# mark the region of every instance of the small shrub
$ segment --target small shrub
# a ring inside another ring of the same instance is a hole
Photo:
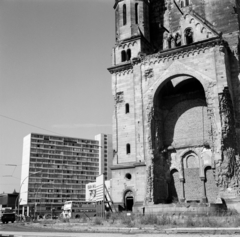
[[[168,216],[164,214],[165,215],[160,216],[158,219],[157,224],[160,225],[167,225],[171,224],[171,220],[169,216],[168,218]]]
[[[111,213],[108,219],[112,222],[112,224],[118,219],[120,218],[119,213]]]
[[[134,223],[135,216],[133,214],[130,216],[122,215],[120,216],[121,220],[121,223],[129,227],[131,227],[135,226],[135,221]]]
[[[200,220],[198,220],[198,226],[205,227],[218,227],[219,225],[217,221],[212,217],[204,217]]]
[[[240,216],[238,216],[234,218],[233,223],[233,227],[240,227]]]
[[[97,225],[102,225],[103,224],[103,220],[101,218],[97,217],[94,219],[94,224]]]
[[[189,216],[186,220],[186,227],[194,227],[195,226],[195,222],[192,217]]]
[[[85,215],[84,215],[82,219],[82,222],[87,222],[87,219]]]
[[[179,201],[177,197],[173,197],[172,202],[172,203],[176,203],[174,204],[179,203]]]

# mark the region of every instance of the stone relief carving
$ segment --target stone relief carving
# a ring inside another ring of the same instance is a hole
[[[144,75],[145,79],[146,80],[153,77],[154,75],[153,69],[152,68],[145,70],[145,71]]]
[[[115,103],[117,104],[125,102],[124,101],[124,94],[121,90],[121,92],[117,92],[114,99],[115,99]]]
[[[235,124],[232,103],[231,98],[229,93],[228,88],[224,88],[223,92],[219,94],[219,104],[221,121],[222,133],[222,159],[216,163],[216,180],[217,184],[222,190],[226,190],[228,188],[239,189],[239,171],[240,173],[239,167],[240,165],[238,156],[236,155],[235,148],[236,145],[234,125]]]
[[[214,156],[216,153],[220,153],[221,148],[220,150],[221,142],[219,136],[218,128],[216,122],[215,114],[214,109],[215,105],[214,104],[214,87],[216,86],[215,83],[209,83],[205,91],[207,104],[207,113],[209,118],[211,122],[211,130],[209,136],[211,138],[209,142],[211,143],[209,144],[212,150],[212,167],[214,167]]]
[[[146,201],[149,203],[153,202],[153,167],[151,164],[149,167],[148,165],[147,174],[147,190]]]

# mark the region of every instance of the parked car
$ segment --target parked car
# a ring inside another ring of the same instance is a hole
[[[15,214],[16,213],[3,213],[1,219],[2,223],[4,224],[10,222],[14,223],[15,219],[16,221]]]

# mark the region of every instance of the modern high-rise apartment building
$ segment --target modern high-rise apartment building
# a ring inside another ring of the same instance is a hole
[[[110,168],[112,165],[113,156],[112,141],[112,135],[108,134],[99,134],[95,136],[95,140],[99,141],[99,174],[104,174],[105,180],[107,180],[111,179],[111,172]]]
[[[93,140],[49,135],[37,134],[33,133],[24,137],[22,163],[22,168],[20,194],[20,205],[27,205],[36,204],[38,214],[49,212],[54,208],[57,213],[61,212],[61,207],[64,201],[70,200],[81,201],[85,201],[85,185],[90,182],[94,182],[99,173],[99,150],[100,146],[98,140]]]

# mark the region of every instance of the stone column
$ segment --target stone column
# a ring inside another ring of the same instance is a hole
[[[27,206],[27,216],[29,216],[29,206]]]
[[[180,198],[180,202],[185,202],[185,192],[184,185],[185,179],[184,178],[180,178],[180,182],[182,183],[182,198]]]
[[[203,183],[202,188],[202,203],[207,203],[206,190],[205,183],[205,179],[206,178],[202,177],[200,178]]]

